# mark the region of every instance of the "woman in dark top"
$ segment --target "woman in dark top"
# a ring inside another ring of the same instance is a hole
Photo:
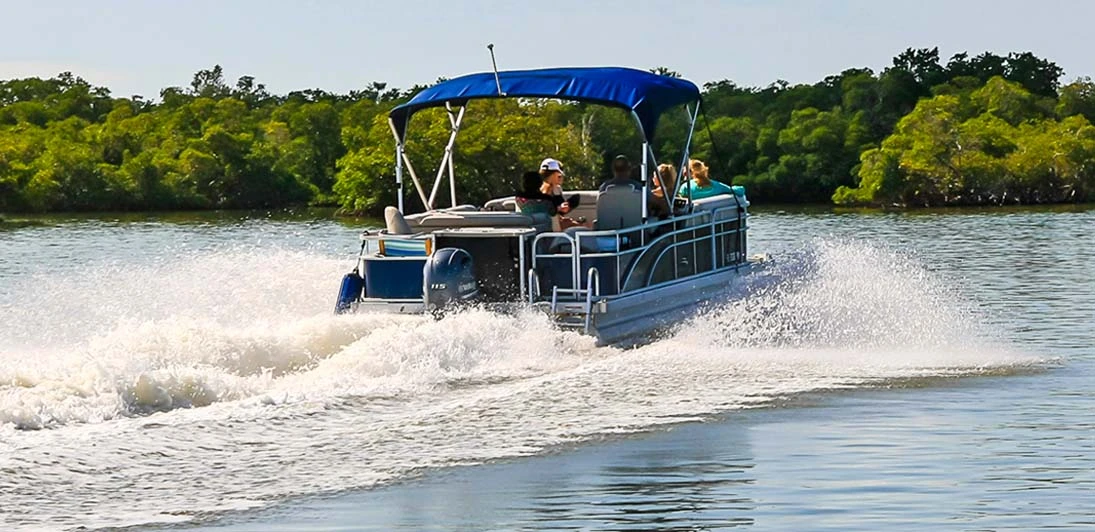
[[[539,212],[544,212],[552,216],[556,214],[560,205],[564,202],[562,196],[554,196],[544,192],[542,188],[545,183],[539,172],[531,171],[523,174],[521,189],[516,193],[517,210],[524,213]]]
[[[562,194],[562,182],[564,174],[562,170],[562,165],[556,159],[544,159],[539,172],[528,172],[522,176],[522,191],[516,195],[517,211],[528,214],[541,212],[553,217],[553,229],[558,230],[585,224],[563,216],[577,206],[580,196],[575,194],[568,198],[564,198]]]

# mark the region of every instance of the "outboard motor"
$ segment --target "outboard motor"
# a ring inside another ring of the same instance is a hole
[[[362,294],[364,287],[364,280],[359,274],[358,270],[356,268],[351,272],[346,274],[342,280],[335,309],[335,314],[342,314],[352,310],[354,303],[358,302]]]
[[[466,250],[458,248],[442,248],[433,253],[424,266],[424,282],[427,293],[426,300],[427,308],[436,310],[455,303],[470,302],[478,296],[478,287],[474,272],[472,257]]]

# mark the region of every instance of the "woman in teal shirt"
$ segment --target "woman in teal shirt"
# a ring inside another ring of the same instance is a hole
[[[678,191],[678,195],[682,197],[689,197],[690,195],[693,200],[706,198],[722,194],[732,194],[734,193],[731,187],[718,181],[710,180],[708,168],[703,161],[696,159],[690,159],[689,164],[691,179],[683,183]]]

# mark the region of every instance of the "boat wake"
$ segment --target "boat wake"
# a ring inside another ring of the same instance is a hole
[[[1000,345],[990,345],[993,335],[972,303],[964,299],[954,283],[942,279],[910,256],[863,242],[837,242],[816,240],[812,245],[750,278],[746,296],[717,304],[694,323],[709,323],[710,327],[688,337],[714,346],[774,348],[835,348],[852,352],[884,348],[903,348],[941,352],[951,349],[978,346],[999,349]],[[939,359],[925,359],[933,364]]]
[[[196,257],[193,262],[129,272],[107,267],[77,289],[86,308],[41,308],[24,320],[23,335],[43,333],[0,357],[0,421],[21,428],[47,428],[249,399],[269,403],[355,396],[411,394],[454,384],[495,383],[550,373],[603,359],[649,356],[669,360],[721,359],[793,367],[814,358],[847,365],[842,373],[858,371],[873,378],[881,368],[970,371],[1027,360],[991,343],[975,309],[951,286],[908,257],[868,243],[818,241],[749,278],[739,298],[712,303],[661,340],[633,351],[594,348],[586,338],[552,329],[537,313],[509,317],[473,309],[441,319],[383,314],[331,316],[322,282],[297,286],[315,297],[301,298],[280,290],[262,300],[260,287],[248,285],[246,273],[260,262],[323,279],[339,264],[292,252],[276,257],[252,253]],[[119,315],[108,327],[79,320],[57,323],[50,317],[71,314],[102,316],[104,306]],[[126,294],[118,289],[125,285],[150,285],[152,280],[174,279],[153,294]],[[291,313],[292,300],[311,312]]]
[[[798,394],[946,376],[1027,371],[1047,362],[996,344],[973,303],[913,259],[871,244],[820,240],[750,280],[747,297],[713,303],[661,339],[634,349],[598,348],[590,338],[553,329],[546,317],[532,312],[512,316],[471,309],[441,318],[379,314],[331,315],[330,282],[346,262],[297,252],[223,252],[129,270],[106,267],[90,272],[73,299],[30,307],[40,294],[73,289],[43,278],[16,289],[13,302],[0,308],[0,318],[15,324],[0,340],[0,467],[25,480],[0,497],[4,522],[95,528],[200,519],[216,512],[263,506],[285,498],[354,489],[418,474],[424,469],[534,454],[552,447],[716,416],[729,411],[777,405]],[[136,293],[121,288],[154,281],[157,291]],[[80,315],[78,328],[50,320]],[[110,468],[110,474],[86,474],[89,464]],[[91,515],[79,501],[97,500],[99,510]],[[295,279],[273,290],[264,284],[279,278]],[[36,514],[14,515],[12,508],[36,508]]]

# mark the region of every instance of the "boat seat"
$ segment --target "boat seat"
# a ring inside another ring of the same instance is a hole
[[[577,240],[583,253],[609,253],[617,251],[616,236],[605,236],[589,237],[577,239],[575,233],[592,231],[585,227],[578,226],[566,229],[564,232]],[[557,237],[545,243],[547,252],[551,254],[571,253],[572,249],[571,241],[562,237]],[[620,250],[630,248],[630,240],[629,236],[622,236],[620,244]]]
[[[384,214],[386,229],[389,234],[410,234],[414,233],[404,217],[397,207],[389,206],[384,209]]]
[[[451,212],[460,212],[477,211],[480,209],[472,204],[462,204],[459,205],[442,209],[437,209],[442,211]]]
[[[598,193],[596,207],[596,217],[593,228],[595,230],[603,230],[618,229],[636,226],[642,223],[643,216],[642,207],[642,190],[628,185],[610,185],[603,191]]]
[[[596,207],[598,196],[598,191],[582,190],[576,191],[568,191],[564,194],[568,197],[579,195],[579,205],[566,215],[573,219],[583,218],[588,219],[592,219],[596,218]],[[516,212],[517,209],[515,196],[509,196],[492,199],[485,203],[482,210],[489,211]]]
[[[727,207],[736,206],[740,205],[737,196],[729,194],[723,194],[701,199],[693,200],[693,210],[705,210],[710,211]]]
[[[427,241],[424,239],[402,239],[395,238],[391,239],[381,239],[379,254],[388,257],[425,257],[429,255],[427,252]]]
[[[415,233],[422,215],[434,213],[462,213],[475,211],[479,210],[473,205],[467,204],[438,210],[405,217],[396,206],[387,206],[384,211],[385,227],[388,234],[398,235]]]
[[[485,211],[491,211],[514,212],[516,211],[516,201],[515,196],[510,196],[506,197],[493,199],[485,203],[483,209]]]
[[[599,192],[596,190],[574,190],[563,193],[565,197],[579,196],[579,203],[576,207],[572,206],[572,210],[565,216],[575,220],[582,218],[588,220],[592,220],[596,218],[596,208]]]
[[[421,231],[429,231],[448,228],[473,227],[528,227],[543,231],[550,230],[551,224],[550,217],[529,215],[525,214],[501,211],[430,211],[412,215],[406,217],[406,221],[412,229],[417,229]]]
[[[706,198],[694,200],[693,204],[692,212],[712,212],[719,209],[719,211],[716,215],[716,220],[723,220],[737,217],[739,209],[743,207],[742,202],[736,195],[728,194],[723,194]],[[697,223],[704,223],[697,220],[692,220],[686,225],[694,225]]]

